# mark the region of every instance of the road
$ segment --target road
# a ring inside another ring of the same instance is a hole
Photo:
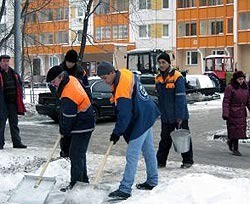
[[[211,139],[215,132],[225,129],[225,122],[221,118],[221,108],[216,108],[212,109],[206,109],[190,110],[190,128],[192,135],[194,158],[196,164],[213,165],[236,168],[249,169],[250,167],[250,143],[239,144],[239,149],[243,156],[239,157],[231,155],[225,143],[221,140],[215,140]],[[41,147],[52,147],[58,134],[58,125],[54,123],[48,118],[43,116],[39,116],[33,112],[25,116],[20,118],[20,123],[19,125],[23,142],[29,146]],[[114,125],[114,121],[102,121],[97,123],[95,131],[93,132],[88,151],[99,154],[104,154],[108,148],[109,142],[109,136],[112,131]],[[113,149],[111,155],[125,155],[126,151],[126,144],[121,138]],[[155,145],[157,150],[160,134],[160,120],[157,120],[153,128]],[[169,160],[174,161],[179,161],[181,164],[181,156],[172,149],[169,156]],[[6,140],[10,141],[9,129],[7,126],[6,131]]]

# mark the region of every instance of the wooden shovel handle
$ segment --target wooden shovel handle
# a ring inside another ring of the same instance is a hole
[[[113,146],[113,142],[114,141],[110,142],[110,144],[106,153],[104,156],[104,158],[102,160],[101,164],[99,166],[98,171],[95,178],[93,182],[94,185],[97,184],[100,178],[102,173],[108,157]]]
[[[37,188],[38,187],[42,180],[42,178],[52,158],[61,139],[62,136],[60,134],[57,138],[57,139],[52,150],[51,151],[50,155],[49,155],[45,164],[42,169],[40,174],[34,187],[35,188]]]

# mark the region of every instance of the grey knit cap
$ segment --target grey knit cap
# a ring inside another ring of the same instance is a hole
[[[108,63],[110,62],[102,61],[97,67],[97,75],[100,76],[107,75],[111,73],[113,71],[115,71],[115,69],[112,64]]]

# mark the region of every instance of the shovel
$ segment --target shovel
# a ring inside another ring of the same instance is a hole
[[[49,156],[48,157],[46,162],[41,171],[40,175],[38,176],[25,175],[24,177],[18,185],[11,196],[8,201],[8,203],[23,204],[41,204],[45,203],[46,200],[56,181],[55,177],[43,177],[44,174],[51,160],[60,141],[61,137],[61,135],[59,135]]]
[[[104,156],[98,168],[95,179],[94,179],[93,183],[89,184],[78,182],[75,184],[68,197],[64,202],[64,204],[77,203],[77,201],[73,200],[77,197],[81,197],[81,203],[87,203],[89,204],[100,203],[106,195],[106,192],[110,190],[110,187],[106,186],[99,186],[98,183],[100,179],[102,176],[105,165],[108,157],[113,146],[113,142],[110,142],[110,144],[105,155]]]

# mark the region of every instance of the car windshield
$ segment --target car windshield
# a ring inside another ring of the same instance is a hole
[[[109,93],[111,92],[110,87],[109,85],[105,83],[101,80],[99,81],[98,81],[95,83],[94,84],[92,83],[93,84],[92,88],[92,92],[96,92]]]

